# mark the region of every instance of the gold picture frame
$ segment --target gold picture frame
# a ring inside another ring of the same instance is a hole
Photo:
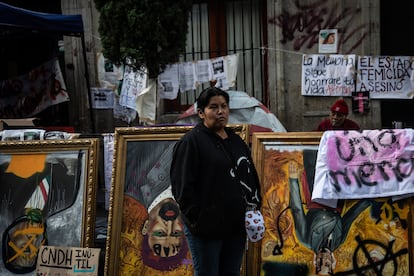
[[[179,249],[173,254],[167,256],[152,252],[146,244],[151,242],[148,238],[146,221],[148,221],[151,205],[151,198],[146,194],[158,193],[164,189],[147,180],[141,181],[143,176],[147,179],[156,176],[157,183],[168,186],[169,180],[169,167],[171,160],[173,146],[184,134],[193,128],[193,126],[158,126],[154,127],[130,128],[116,128],[114,136],[114,150],[113,171],[111,185],[105,264],[105,275],[159,275],[164,272],[170,275],[192,275],[192,267],[191,257],[185,241],[180,241]],[[249,138],[248,125],[228,125],[248,143]]]
[[[97,184],[98,139],[73,139],[69,140],[4,141],[0,143],[0,198],[1,206],[0,210],[1,244],[1,248],[0,275],[14,275],[31,272],[35,269],[38,249],[43,245],[71,247],[93,247],[94,243],[96,194]],[[30,236],[31,240],[22,245],[22,236]],[[28,248],[30,248],[30,258],[23,256],[27,254]]]
[[[254,133],[252,141],[252,154],[261,180],[263,201],[262,212],[265,219],[266,231],[262,242],[255,247],[251,257],[252,267],[251,275],[277,275],[285,273],[294,275],[412,275],[412,226],[412,198],[393,201],[389,198],[343,200],[343,205],[334,210],[317,207],[306,200],[306,190],[313,186],[312,167],[315,168],[317,151],[322,132],[289,132],[287,133]],[[324,250],[315,250],[315,243],[321,248],[324,242]],[[330,227],[329,235],[325,235]],[[374,272],[374,274],[364,274]]]

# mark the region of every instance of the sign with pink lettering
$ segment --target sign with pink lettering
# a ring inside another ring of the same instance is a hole
[[[355,91],[356,55],[303,55],[302,60],[302,85],[301,94],[304,96],[351,96],[351,93]]]
[[[311,200],[334,208],[338,199],[354,199],[388,197],[404,197],[414,193],[414,160],[413,129],[385,129],[381,130],[347,131],[325,131],[319,145],[315,172],[314,187]]]

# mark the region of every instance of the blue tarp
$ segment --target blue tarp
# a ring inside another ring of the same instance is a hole
[[[55,35],[61,35],[80,36],[84,31],[82,17],[81,15],[66,15],[46,13],[38,12],[16,7],[0,2],[0,36],[13,36],[14,32],[16,34],[33,33]]]

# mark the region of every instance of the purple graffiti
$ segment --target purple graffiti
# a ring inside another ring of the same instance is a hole
[[[289,42],[293,42],[293,49],[297,51],[304,47],[310,49],[319,42],[319,30],[325,29],[337,28],[338,25],[342,27],[337,31],[341,34],[338,41],[338,47],[343,54],[351,54],[362,42],[368,35],[369,31],[367,27],[369,27],[367,23],[356,25],[350,23],[359,21],[358,17],[361,15],[361,8],[341,8],[336,5],[332,6],[330,2],[319,0],[307,5],[301,5],[299,0],[297,0],[293,3],[297,10],[295,13],[285,11],[275,17],[269,19],[269,23],[277,26],[282,29],[282,36],[281,43],[285,44]],[[347,44],[347,49],[343,49],[346,42],[351,42]],[[341,9],[340,13],[336,12]]]
[[[410,139],[405,130],[378,130],[359,132],[355,131],[347,132],[339,132],[329,137],[327,143],[327,165],[332,184],[337,192],[341,191],[340,182],[349,186],[354,183],[359,187],[366,186],[374,186],[385,181],[394,181],[401,182],[412,176],[414,168],[414,152],[410,147]]]

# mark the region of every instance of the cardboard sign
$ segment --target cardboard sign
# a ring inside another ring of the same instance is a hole
[[[37,264],[35,275],[38,276],[47,276],[51,275],[56,276],[70,276],[74,275],[91,276],[98,276],[98,269],[100,250],[99,248],[86,248],[66,247],[46,246],[42,246],[39,251],[38,255]]]

